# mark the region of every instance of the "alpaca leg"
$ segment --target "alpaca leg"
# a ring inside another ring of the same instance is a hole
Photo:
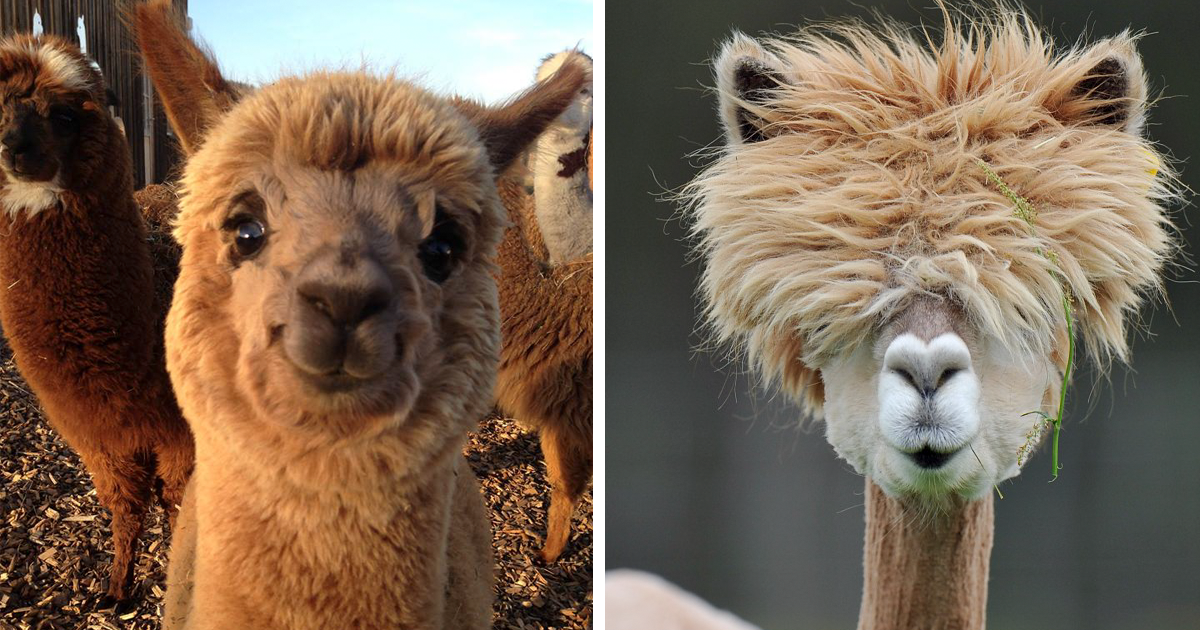
[[[571,520],[575,506],[586,487],[591,469],[590,454],[572,440],[566,431],[544,426],[541,433],[541,444],[547,467],[548,480],[551,486],[550,506],[547,521],[547,536],[541,554],[543,560],[548,563],[556,560],[565,548],[571,529]]]
[[[150,502],[153,473],[153,461],[145,452],[120,455],[103,454],[93,458],[84,458],[86,467],[90,471],[100,501],[112,514],[111,527],[114,553],[106,599],[119,603],[128,599],[133,576],[132,569],[135,546],[142,529],[144,516]]]
[[[194,462],[194,444],[190,433],[185,428],[180,434],[156,447],[157,464],[156,473],[161,483],[161,490],[158,497],[169,518],[171,530],[174,531],[179,508],[183,503],[184,491],[191,474]]]

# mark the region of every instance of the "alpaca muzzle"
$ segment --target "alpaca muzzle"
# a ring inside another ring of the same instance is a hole
[[[15,116],[13,122],[0,136],[0,162],[7,173],[20,180],[32,182],[50,181],[57,174],[58,166],[43,142],[44,125],[38,123],[36,112],[19,110]]]
[[[287,357],[306,378],[323,390],[339,390],[350,389],[388,370],[400,353],[398,329],[397,301],[392,283],[380,263],[370,256],[349,256],[339,252],[329,252],[310,261],[297,276],[288,320],[283,333],[283,348]]]
[[[907,333],[897,336],[886,349],[879,381],[878,393],[880,405],[879,423],[883,437],[890,445],[908,456],[913,463],[924,469],[939,469],[969,445],[979,431],[980,423],[980,391],[979,380],[972,367],[971,354],[965,342],[954,332],[946,332],[928,341]]]

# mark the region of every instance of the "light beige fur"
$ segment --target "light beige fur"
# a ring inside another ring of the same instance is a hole
[[[487,628],[491,621],[492,543],[477,482],[461,454],[465,435],[489,407],[501,343],[493,258],[506,220],[493,179],[563,110],[588,74],[577,67],[497,108],[438,97],[396,77],[322,72],[282,79],[238,101],[213,92],[203,104],[189,100],[227,82],[184,32],[165,0],[138,7],[135,20],[145,60],[169,111],[196,116],[178,129],[191,152],[184,171],[174,234],[184,248],[166,332],[169,372],[197,444],[197,465],[187,492],[169,568],[165,628],[223,628]],[[236,239],[250,219],[261,224],[266,244],[246,255]]]
[[[827,420],[827,437],[838,453],[867,478],[866,576],[859,630],[906,628],[983,628],[993,523],[990,488],[1020,471],[1017,453],[1030,427],[1042,421],[1027,412],[1055,413],[1070,342],[1064,299],[1091,358],[1128,360],[1127,330],[1146,297],[1162,292],[1162,269],[1175,249],[1167,206],[1178,200],[1179,186],[1158,148],[1141,136],[1147,104],[1146,79],[1130,33],[1059,52],[1024,14],[1001,5],[952,9],[940,2],[945,20],[940,33],[887,23],[877,28],[856,22],[813,27],[787,38],[755,40],[736,33],[715,61],[721,117],[729,142],[685,191],[699,255],[705,263],[700,288],[715,341],[740,352],[768,385],[777,385],[799,402],[810,416]],[[1034,213],[1023,216],[1016,195],[1030,202]]]
[[[1041,252],[1055,252],[1072,295],[1081,332],[1092,357],[1128,358],[1127,322],[1146,295],[1162,291],[1160,272],[1173,247],[1165,206],[1177,199],[1178,186],[1158,147],[1137,134],[1146,103],[1144,75],[1130,33],[1061,53],[1021,14],[1006,12],[983,22],[950,24],[943,44],[931,50],[921,34],[895,24],[876,29],[854,22],[760,43],[737,33],[715,63],[726,126],[738,104],[759,116],[769,141],[751,144],[732,141],[687,189],[699,250],[705,261],[701,290],[715,339],[740,349],[762,377],[800,399],[811,416],[821,416],[823,392],[815,366],[858,345],[868,332],[924,291],[943,294],[963,306],[972,325],[1020,354],[1054,355],[1062,367],[1067,342],[1058,269]],[[1072,91],[1090,70],[1107,57],[1121,58],[1129,74],[1135,118],[1125,129],[1087,124],[1093,101]],[[745,102],[730,90],[730,66],[744,56],[778,68],[785,80],[767,104]],[[982,159],[1039,210],[1033,232],[975,162]],[[1157,179],[1147,172],[1160,164]]]

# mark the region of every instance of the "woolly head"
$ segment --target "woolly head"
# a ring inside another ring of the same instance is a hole
[[[406,81],[359,72],[319,72],[283,79],[245,96],[222,77],[215,63],[188,37],[167,1],[137,6],[134,22],[143,57],[188,155],[174,234],[184,248],[166,333],[168,368],[183,410],[196,433],[199,450],[217,438],[251,457],[292,444],[298,453],[342,453],[349,467],[374,465],[361,449],[400,438],[408,449],[379,448],[433,456],[473,425],[489,406],[499,350],[499,318],[492,260],[506,220],[493,180],[564,110],[588,74],[575,64],[509,102],[494,108],[436,96]],[[406,457],[404,466],[420,466],[416,457]]]
[[[1065,296],[1092,357],[1127,359],[1127,323],[1147,294],[1161,291],[1161,270],[1173,247],[1165,205],[1174,199],[1171,174],[1147,172],[1162,159],[1142,134],[1148,88],[1129,33],[1060,53],[1020,12],[999,11],[976,20],[948,14],[940,45],[928,32],[853,23],[811,28],[789,38],[755,40],[735,33],[714,64],[727,145],[687,189],[697,246],[704,263],[701,291],[715,339],[738,348],[766,381],[776,383],[827,424],[828,437],[838,453],[890,494],[934,500],[951,496],[980,497],[996,482],[1018,473],[1017,451],[1038,419],[1025,413],[1052,410],[1069,349]],[[1022,216],[1016,198],[1028,199],[1037,216]]]
[[[105,107],[105,93],[101,76],[92,63],[75,46],[60,38],[18,35],[0,40],[0,205],[11,215],[25,210],[31,216],[55,204],[61,190],[81,188],[97,176],[114,170],[110,160],[92,159],[99,155],[128,154],[123,138]]]
[[[500,237],[502,220],[487,153],[474,128],[452,105],[401,81],[356,74],[319,74],[279,81],[248,98],[217,123],[185,169],[176,235],[185,250],[171,321],[172,333],[196,357],[173,356],[173,363],[237,358],[228,382],[254,408],[254,417],[339,436],[356,435],[378,423],[402,422],[421,397],[443,403],[486,398],[498,353],[496,298],[489,259]],[[474,401],[462,416],[463,423],[484,411]]]

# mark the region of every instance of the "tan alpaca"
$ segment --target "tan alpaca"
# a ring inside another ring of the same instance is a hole
[[[499,315],[491,260],[505,223],[493,176],[508,165],[568,104],[588,73],[578,67],[498,108],[439,98],[400,80],[357,73],[317,73],[278,81],[233,104],[214,65],[187,37],[165,1],[137,7],[136,30],[145,61],[188,152],[175,234],[184,249],[167,327],[168,370],[197,441],[197,467],[188,488],[169,565],[166,628],[486,628],[491,622],[491,541],[476,481],[461,454],[466,431],[487,412],[499,351]]]
[[[1171,174],[1153,176],[1161,157],[1143,135],[1147,86],[1133,39],[1128,33],[1060,53],[1024,14],[990,7],[975,21],[946,8],[945,36],[933,47],[923,34],[894,24],[875,29],[856,22],[806,30],[793,38],[758,41],[735,34],[715,62],[722,118],[729,138],[724,151],[688,188],[697,245],[705,263],[700,287],[715,338],[740,350],[759,373],[827,422],[828,440],[867,480],[866,576],[859,628],[984,628],[987,575],[993,528],[992,488],[1021,471],[1016,455],[1039,420],[1028,411],[1055,412],[1069,349],[1064,290],[1076,326],[1092,357],[1127,359],[1126,322],[1147,295],[1161,291],[1161,268],[1173,249],[1165,206],[1176,199]],[[987,175],[988,168],[1037,211],[1029,215]]]

